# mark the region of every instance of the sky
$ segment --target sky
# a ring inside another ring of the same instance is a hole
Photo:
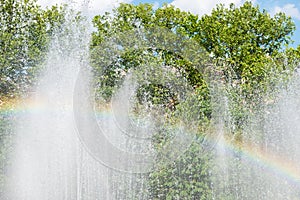
[[[200,16],[205,14],[209,14],[216,5],[221,3],[227,5],[233,3],[237,5],[241,5],[246,0],[89,0],[89,8],[91,13],[98,14],[104,13],[105,11],[109,11],[120,3],[131,3],[135,4],[144,3],[153,3],[156,9],[161,6],[165,3],[174,5],[174,6],[186,11],[189,11]],[[265,9],[272,15],[278,12],[284,12],[286,15],[291,16],[296,25],[296,30],[292,38],[294,41],[293,47],[300,45],[300,0],[252,0],[253,4],[258,4],[261,9]],[[59,4],[64,2],[67,0],[38,0],[38,3],[42,5],[43,7],[50,6],[54,4]],[[80,0],[83,1],[88,1],[86,0]]]

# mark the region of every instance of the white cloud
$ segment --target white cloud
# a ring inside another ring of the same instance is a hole
[[[155,3],[154,1],[153,8],[154,10],[158,9],[160,6],[160,4],[157,0]]]
[[[287,4],[282,7],[280,7],[276,6],[274,9],[274,13],[284,12],[285,14],[294,18],[300,20],[300,13],[299,9],[294,5],[296,4]]]
[[[238,6],[242,4],[245,1],[243,0],[200,0],[174,0],[171,4],[178,8],[183,9],[181,10],[189,11],[195,14],[199,14],[200,16],[204,14],[208,14],[211,13],[212,9],[216,7],[217,4],[225,4],[226,7],[232,3],[233,3]],[[257,2],[255,1],[257,0],[252,0],[253,3]]]
[[[87,2],[89,2],[88,7],[90,12],[100,14],[100,13],[104,13],[105,11],[109,11],[113,8],[117,6],[121,3],[129,3],[133,0],[76,0],[54,0],[48,1],[50,0],[38,0],[37,3],[41,5],[43,8],[57,4],[61,4],[66,3],[70,5],[71,4],[74,8],[79,9],[82,7],[80,6]]]

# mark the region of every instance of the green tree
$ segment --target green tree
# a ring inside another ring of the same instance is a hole
[[[188,129],[193,137],[197,138],[191,146],[178,161],[164,163],[155,171],[149,175],[151,199],[189,199],[193,198],[200,199],[206,199],[210,198],[209,165],[209,153],[204,153],[201,144],[205,133],[204,129],[208,126],[211,115],[209,88],[204,76],[207,66],[210,62],[209,56],[205,49],[192,39],[195,33],[189,32],[189,28],[193,27],[198,17],[190,13],[181,11],[172,6],[164,6],[156,10],[149,4],[134,5],[130,4],[122,4],[114,10],[113,15],[109,13],[95,17],[93,21],[97,30],[92,34],[91,53],[91,58],[96,77],[99,91],[109,101],[114,92],[122,83],[131,70],[136,70],[141,82],[136,96],[142,100],[150,101],[154,104],[163,105],[159,110],[159,118],[166,115],[165,123],[153,138],[153,142],[158,154],[164,154],[164,146],[169,145],[175,131],[167,131],[181,122],[189,125]],[[171,87],[167,84],[161,84],[166,77],[177,77],[176,81],[170,83]],[[185,79],[190,87],[183,87],[178,83]],[[188,94],[183,98],[173,98],[180,93]],[[172,73],[166,75],[160,72]],[[161,65],[166,70],[160,69]],[[165,107],[167,111],[163,112]]]
[[[161,163],[161,167],[149,175],[149,190],[153,199],[211,199],[211,190],[209,170],[211,166],[210,158],[212,153],[204,151],[202,145],[203,139],[211,124],[212,112],[212,104],[219,104],[218,99],[212,99],[210,92],[224,87],[224,94],[228,97],[230,124],[224,128],[235,135],[237,140],[241,140],[242,129],[249,116],[262,109],[265,93],[279,77],[291,74],[293,67],[299,60],[299,49],[282,49],[292,43],[290,36],[294,33],[295,26],[291,19],[282,13],[270,16],[265,10],[261,11],[258,6],[254,6],[250,1],[239,7],[232,5],[228,8],[222,5],[217,6],[210,15],[199,16],[186,12],[181,11],[172,6],[164,6],[156,10],[149,4],[134,5],[130,4],[122,4],[113,11],[113,16],[109,13],[97,16],[92,20],[97,30],[92,34],[91,51],[91,58],[101,95],[110,99],[114,92],[122,83],[124,79],[131,69],[141,69],[141,75],[144,75],[141,67],[151,63],[161,63],[180,74],[182,79],[186,79],[192,87],[192,91],[183,103],[179,101],[171,111],[169,120],[175,127],[177,122],[185,122],[191,126],[186,130],[195,136],[195,141],[179,159],[170,163]],[[169,89],[156,83],[157,79],[155,81],[140,88],[138,96],[149,95],[152,102],[159,104],[166,104],[165,100],[173,96]],[[154,145],[158,153],[163,153],[163,146],[168,144],[173,134],[163,129],[153,136]],[[157,27],[166,29],[173,34],[166,34],[159,31],[155,31]],[[193,41],[189,51],[183,48],[185,42]],[[107,40],[113,36],[115,47]],[[207,81],[207,76],[211,77],[216,76],[214,81]],[[133,39],[137,32],[143,34],[137,39]],[[136,44],[141,45],[142,48],[135,48]],[[103,59],[103,51],[107,57]],[[209,59],[208,52],[212,58],[214,59]],[[224,107],[222,104],[215,107]],[[127,36],[129,40],[123,40]],[[165,43],[170,45],[166,48]]]
[[[244,82],[254,81],[256,84],[265,78],[267,69],[266,69],[264,64],[269,61],[268,57],[271,57],[277,54],[284,46],[289,44],[292,42],[290,37],[295,29],[295,26],[291,18],[282,13],[277,13],[272,18],[266,10],[261,11],[259,7],[254,5],[250,2],[246,2],[240,7],[236,7],[232,3],[228,9],[223,4],[216,7],[210,15],[204,15],[198,22],[198,29],[196,37],[202,46],[205,47],[208,52],[212,53],[214,57],[225,61],[227,65],[230,65],[234,71],[234,75],[229,78],[235,78]]]
[[[223,5],[219,5],[213,10],[211,14],[202,16],[193,30],[195,33],[195,38],[213,57],[216,64],[220,70],[219,75],[221,75],[226,87],[229,103],[231,116],[235,127],[233,132],[240,132],[236,130],[242,128],[251,116],[262,110],[266,93],[269,92],[279,76],[286,73],[283,63],[275,62],[282,55],[285,47],[292,43],[291,36],[295,30],[295,26],[291,18],[282,13],[278,13],[272,16],[265,10],[261,10],[258,6],[254,6],[251,2],[247,1],[242,6],[237,7],[232,3],[228,8]]]
[[[150,46],[146,49],[148,54],[154,55],[158,55],[164,60],[164,64],[174,66],[178,71],[186,76],[192,86],[196,88],[206,84],[203,78],[203,73],[207,64],[209,63],[209,57],[206,51],[198,45],[189,44],[190,50],[185,49],[185,54],[181,56],[182,48],[181,44],[177,44],[175,39],[186,40],[192,38],[192,33],[189,33],[187,27],[191,26],[196,21],[197,16],[179,10],[172,6],[165,6],[156,10],[154,10],[151,4],[141,4],[137,5],[127,4],[122,4],[116,10],[115,8],[113,17],[108,13],[96,16],[93,20],[94,25],[97,29],[97,31],[92,33],[92,42],[91,46],[92,56],[92,63],[95,71],[103,75],[102,78],[106,79],[105,85],[109,88],[114,88],[118,81],[117,72],[116,68],[123,67],[125,71],[142,63],[145,56],[145,51],[142,52],[138,50],[125,50],[120,59],[114,59],[119,61],[118,62],[112,63],[104,69],[103,63],[97,58],[99,49],[98,48],[107,38],[114,37],[120,33],[140,30],[151,37],[146,39],[150,44],[153,40],[155,43],[155,37],[159,38],[161,45],[156,42],[155,46]],[[164,29],[166,29],[174,33],[174,36],[167,34],[170,38],[164,37],[160,31]],[[169,44],[168,49],[163,49],[164,42]],[[113,92],[111,91],[106,95],[110,96]],[[158,31],[158,27],[162,28]],[[173,44],[169,42],[173,40]]]
[[[13,0],[1,0],[0,3],[0,78],[0,95],[13,95],[25,89],[32,84],[33,79],[45,55],[51,35],[55,28],[62,22],[63,16],[62,7],[53,6],[52,8],[45,10],[41,9],[35,0],[23,0],[19,1]]]

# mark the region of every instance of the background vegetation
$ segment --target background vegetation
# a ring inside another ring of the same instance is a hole
[[[172,89],[152,81],[142,85],[139,89],[138,97],[141,101],[145,99],[162,108],[168,119],[173,122],[181,120],[191,124],[190,128],[196,139],[186,152],[177,160],[171,163],[162,163],[159,169],[149,174],[149,189],[152,199],[211,199],[213,195],[211,171],[213,164],[211,160],[212,154],[202,142],[216,122],[216,116],[224,114],[224,103],[220,95],[226,93],[229,103],[228,107],[231,121],[228,127],[228,133],[237,143],[242,141],[242,129],[252,115],[259,115],[262,108],[275,100],[278,83],[286,83],[299,65],[300,53],[300,47],[296,48],[289,47],[292,43],[291,36],[295,30],[295,26],[291,18],[280,12],[273,16],[249,2],[245,2],[241,7],[236,7],[232,4],[229,8],[219,5],[209,15],[199,16],[178,9],[172,6],[166,5],[155,10],[151,4],[122,4],[111,13],[94,16],[93,23],[95,29],[91,36],[90,52],[97,90],[103,101],[109,101],[116,90],[120,86],[131,69],[136,69],[149,63],[162,63],[188,82],[191,90],[184,101],[180,101],[177,94],[172,93]],[[12,98],[28,93],[35,82],[38,72],[42,69],[43,63],[53,32],[58,29],[63,23],[66,12],[65,7],[54,6],[45,10],[38,6],[34,0],[0,0],[0,108],[4,108]],[[107,62],[100,57],[103,48],[111,38],[136,31],[141,29],[145,34],[150,33],[151,37],[144,38],[145,42],[140,48],[120,48],[113,61]],[[4,166],[6,162],[7,138],[12,131],[10,126],[12,115],[7,116],[5,112],[1,112],[0,122],[1,162]],[[169,135],[163,131],[157,134],[153,139],[158,152],[162,150],[159,146],[167,144]],[[183,55],[179,50],[182,46],[182,41],[193,41],[187,55]],[[159,42],[170,42],[172,49],[166,49],[158,43],[150,45],[152,37],[160,38]]]

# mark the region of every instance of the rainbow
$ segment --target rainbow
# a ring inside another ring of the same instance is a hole
[[[240,155],[250,163],[262,167],[268,171],[271,175],[275,175],[282,178],[283,180],[287,180],[293,184],[300,185],[300,163],[291,160],[287,157],[283,155],[275,154],[255,145],[253,145],[250,143],[246,143],[240,144],[224,139],[221,142],[220,138],[210,137],[209,136],[208,141],[217,145],[222,145],[222,146],[226,152],[236,153]],[[19,101],[11,101],[8,103],[3,103],[3,101],[0,101],[0,111],[0,115],[6,115],[23,113],[30,112],[39,112],[42,108],[41,104],[34,101],[29,100],[22,103]],[[95,115],[101,115],[104,117],[108,117],[112,114],[111,110],[105,109]]]
[[[225,139],[220,141],[213,139],[213,142],[218,142],[215,144],[223,147],[226,152],[232,153],[236,153],[240,155],[250,163],[255,166],[258,166],[264,168],[266,172],[273,176],[274,175],[290,182],[291,184],[300,185],[300,163],[291,160],[287,157],[283,155],[276,154],[269,152],[265,149],[262,148],[257,145],[254,145],[250,143],[243,142],[243,144],[236,144],[232,142]]]
[[[41,102],[37,103],[37,101],[33,101],[32,99],[22,100],[22,101],[18,99],[11,99],[9,100],[5,99],[1,100],[0,98],[0,115],[20,114],[22,114],[28,112],[38,112],[42,110],[42,106]]]

